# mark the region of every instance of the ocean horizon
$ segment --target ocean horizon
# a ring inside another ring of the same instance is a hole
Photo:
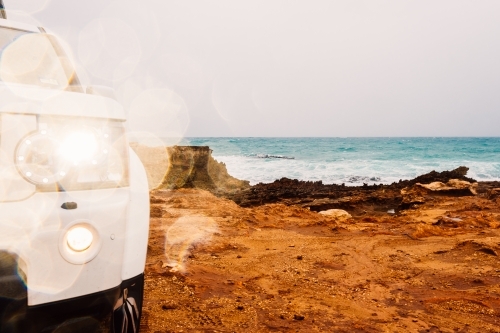
[[[326,184],[334,183],[355,186],[365,184],[389,184],[401,180],[410,179],[433,170],[438,171],[452,170],[460,166],[469,167],[468,176],[479,181],[500,181],[500,137],[344,137],[307,137],[188,137],[182,139],[177,145],[209,146],[212,150],[212,155],[217,161],[225,163],[229,173],[236,178],[247,180],[253,185],[261,182],[268,183],[283,177],[308,181],[321,181]],[[164,143],[169,144],[169,140],[165,138]]]

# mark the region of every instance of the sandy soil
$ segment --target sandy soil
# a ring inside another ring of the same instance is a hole
[[[299,207],[272,204],[251,208],[242,208],[230,200],[217,198],[208,192],[194,189],[152,191],[151,228],[146,271],[146,289],[141,332],[500,332],[500,198],[495,201],[477,197],[439,197],[417,208],[396,214],[363,214],[341,221]]]

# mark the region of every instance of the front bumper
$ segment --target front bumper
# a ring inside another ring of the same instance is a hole
[[[14,299],[0,298],[0,333],[28,333],[69,332],[73,333],[82,332],[88,333],[95,332],[112,332],[113,309],[122,295],[124,289],[128,289],[128,297],[133,297],[139,310],[139,319],[141,314],[144,285],[144,274],[140,275],[122,282],[119,286],[100,292],[60,301],[34,306],[27,306],[27,297]]]

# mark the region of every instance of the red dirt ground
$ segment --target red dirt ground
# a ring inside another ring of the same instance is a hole
[[[367,213],[343,220],[337,220],[299,207],[272,204],[243,209],[230,200],[217,198],[205,190],[173,190],[153,191],[151,195],[151,228],[146,271],[145,300],[143,311],[142,332],[440,332],[500,332],[500,199],[493,200],[477,197],[439,197],[415,209],[403,211],[399,214]]]

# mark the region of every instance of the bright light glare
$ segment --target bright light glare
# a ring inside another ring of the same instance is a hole
[[[98,143],[96,138],[94,134],[87,132],[77,132],[70,135],[63,140],[59,149],[59,154],[67,160],[72,162],[76,164],[82,161],[88,160],[92,158],[97,152],[98,148]]]
[[[67,232],[67,243],[70,249],[77,252],[81,252],[84,251],[90,247],[93,241],[93,236],[92,232],[88,229],[82,226],[78,226],[71,229]]]

